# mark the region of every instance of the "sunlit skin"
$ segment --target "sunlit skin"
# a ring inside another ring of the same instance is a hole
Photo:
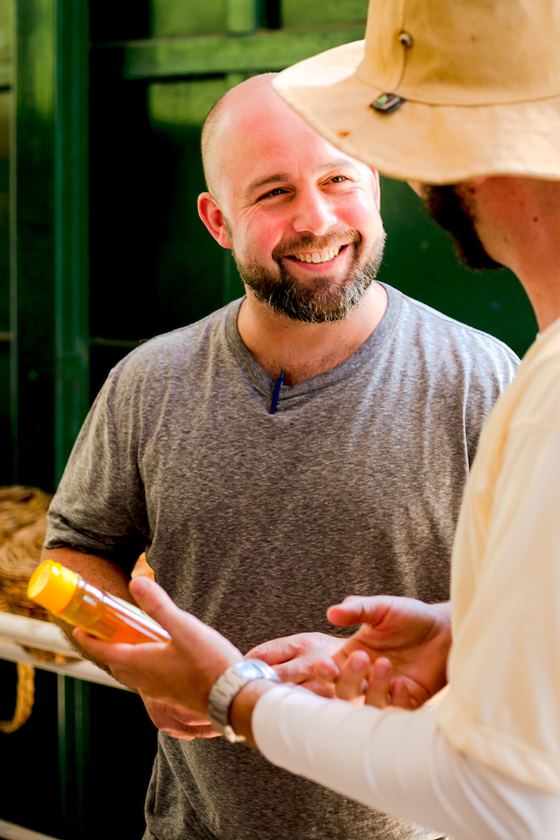
[[[558,211],[558,182],[528,177],[496,176],[475,178],[455,186],[457,194],[462,200],[467,214],[484,250],[496,263],[506,266],[518,277],[528,296],[535,313],[540,330],[544,329],[560,316],[560,274],[557,269],[556,255],[560,249],[560,223]],[[417,182],[409,182],[414,191],[424,200],[427,187]]]
[[[328,292],[345,282],[353,263],[363,266],[382,249],[384,236],[379,209],[379,178],[369,167],[340,152],[313,131],[276,96],[267,77],[255,77],[231,92],[211,142],[214,163],[209,172],[210,190],[199,197],[198,208],[202,221],[222,248],[233,249],[238,265],[265,269],[273,278],[280,278],[280,264],[303,288],[317,289],[328,298]],[[325,365],[347,357],[365,341],[382,317],[386,304],[384,290],[374,282],[348,317],[335,323],[307,324],[287,319],[257,299],[250,287],[237,324],[243,339],[263,366],[274,374],[279,363],[293,372],[293,382],[321,371]],[[329,261],[318,263],[300,261],[307,255],[320,253],[322,259],[329,248],[336,252]]]

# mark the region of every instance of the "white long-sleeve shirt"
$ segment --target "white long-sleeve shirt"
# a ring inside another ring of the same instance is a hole
[[[531,838],[560,839],[560,797],[516,781],[455,749],[438,726],[435,705],[427,705],[415,712],[393,709],[381,710],[320,698],[302,689],[281,686],[261,696],[254,710],[252,725],[257,746],[266,758],[277,765],[372,807],[452,836],[454,840],[527,840]]]
[[[560,386],[560,318],[540,335],[524,359],[514,382],[497,403],[483,433],[466,488],[456,534],[452,565],[453,643],[448,670],[450,686],[438,707],[427,706],[416,712],[359,708],[280,687],[266,694],[257,704],[252,725],[259,748],[273,762],[371,806],[452,835],[455,840],[519,840],[560,838]]]

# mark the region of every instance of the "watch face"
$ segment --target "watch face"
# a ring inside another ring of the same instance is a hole
[[[261,668],[257,664],[253,662],[249,659],[250,660],[244,660],[236,664],[236,668],[235,669],[238,674],[248,679],[260,676],[262,672]]]

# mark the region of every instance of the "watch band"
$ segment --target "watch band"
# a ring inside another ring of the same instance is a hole
[[[236,734],[231,725],[229,720],[231,704],[241,689],[248,683],[257,679],[267,679],[277,683],[282,682],[276,672],[264,661],[256,659],[243,659],[228,667],[211,688],[209,698],[208,715],[214,727],[221,732],[230,743],[243,742],[245,738]]]

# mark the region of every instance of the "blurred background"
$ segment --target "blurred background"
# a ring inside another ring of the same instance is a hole
[[[199,152],[200,125],[212,104],[227,88],[255,73],[276,70],[320,51],[363,36],[368,0],[117,0],[0,0],[0,485],[25,484],[53,491],[85,414],[109,369],[141,340],[196,320],[242,293],[232,258],[209,237],[196,214],[196,196],[204,187]],[[155,747],[155,733],[136,697],[125,692],[37,670],[35,706],[29,722],[14,734],[0,734],[0,837],[34,837],[13,827],[17,825],[55,838],[140,838],[143,828],[143,800]],[[380,278],[459,319],[498,336],[521,355],[535,336],[536,326],[523,291],[508,272],[470,274],[458,264],[449,239],[432,225],[408,186],[383,179],[382,210],[389,239]],[[14,704],[15,664],[0,661],[0,719],[9,717]]]

